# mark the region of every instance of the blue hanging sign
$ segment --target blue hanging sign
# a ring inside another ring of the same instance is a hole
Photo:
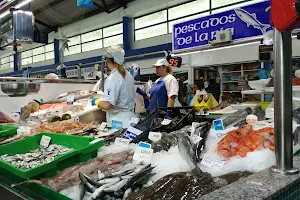
[[[196,19],[174,25],[173,30],[172,42],[173,46],[173,50],[179,50],[191,48],[209,44],[208,41],[216,40],[216,32],[221,30],[230,29],[233,34],[233,40],[245,38],[262,35],[267,31],[272,30],[272,26],[270,24],[270,9],[266,9],[270,6],[270,1],[266,1],[259,3],[255,4],[216,14],[211,15],[206,17]]]
[[[93,7],[93,0],[77,0],[77,6],[79,7],[88,8],[92,9]]]

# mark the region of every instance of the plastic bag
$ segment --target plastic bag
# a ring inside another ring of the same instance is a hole
[[[77,0],[77,5],[78,7],[89,8],[93,8],[93,0]]]

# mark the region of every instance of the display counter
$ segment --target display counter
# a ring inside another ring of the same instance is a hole
[[[284,175],[272,172],[268,168],[262,171],[251,175],[238,181],[214,191],[209,194],[203,196],[198,200],[211,200],[215,199],[226,200],[231,199],[229,200],[261,199],[292,200],[300,198],[300,174],[292,175]],[[300,165],[300,156],[294,156],[294,167],[299,169]]]

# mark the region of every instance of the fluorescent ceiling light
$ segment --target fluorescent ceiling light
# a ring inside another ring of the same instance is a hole
[[[15,8],[18,9],[31,2],[33,0],[26,0],[16,5]]]
[[[33,0],[25,0],[15,6],[16,9],[18,9],[31,2]],[[10,11],[8,10],[4,12],[5,13],[0,14],[0,19],[5,17],[5,16],[9,15]],[[10,0],[7,2],[12,1]]]
[[[5,11],[4,13],[0,14],[0,19],[8,15],[9,15],[10,11]]]

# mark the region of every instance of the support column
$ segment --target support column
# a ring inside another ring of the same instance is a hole
[[[20,53],[19,52],[15,52],[14,56],[13,54],[14,62],[14,72],[20,71],[19,70],[20,62],[19,57],[20,59]]]
[[[274,64],[275,68],[274,91],[274,109],[275,119],[274,123],[275,131],[275,144],[276,166],[272,167],[273,172],[278,172],[284,174],[289,174],[298,173],[299,170],[293,169],[293,155],[292,132],[292,55],[291,36],[291,32],[280,32],[274,28]]]
[[[188,55],[188,84],[194,85],[194,67],[193,69],[192,64],[191,55]]]
[[[61,60],[61,56],[59,46],[59,40],[54,39],[54,60],[55,62],[53,63],[58,65],[62,62],[60,62]]]
[[[133,27],[133,19],[132,19],[128,17],[123,17],[123,47],[125,51],[125,52],[131,50],[131,44],[133,41],[133,36],[134,32]]]

